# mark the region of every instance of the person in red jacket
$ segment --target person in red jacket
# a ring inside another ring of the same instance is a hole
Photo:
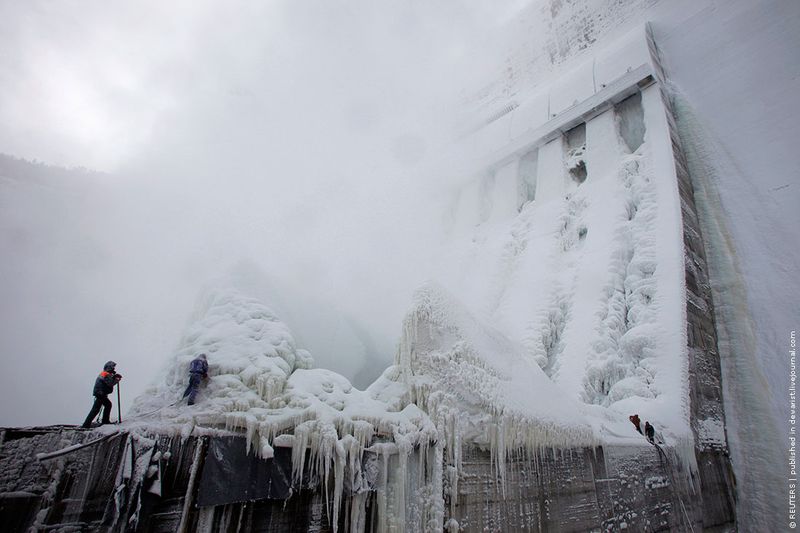
[[[104,366],[103,370],[96,379],[93,391],[94,399],[94,403],[89,413],[82,426],[84,428],[90,428],[93,420],[103,407],[102,424],[109,424],[112,404],[108,397],[113,391],[114,387],[123,377],[115,371],[116,362],[112,361],[108,361]]]
[[[633,423],[637,431],[641,434],[643,434],[643,432],[641,428],[641,422],[640,418],[638,414],[634,414],[629,416],[629,420]]]

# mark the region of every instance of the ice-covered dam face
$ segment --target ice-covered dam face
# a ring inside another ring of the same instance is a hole
[[[584,121],[577,120],[555,135],[546,133],[539,143],[523,147],[454,193],[452,220],[461,278],[448,283],[454,295],[467,295],[464,302],[510,338],[523,344],[524,356],[537,364],[565,396],[584,404],[606,407],[618,415],[637,413],[677,439],[687,437],[689,425],[683,282],[683,248],[678,190],[669,149],[669,135],[659,88],[650,84]]]
[[[310,354],[297,347],[289,330],[265,305],[233,289],[213,291],[203,300],[163,379],[137,400],[128,424],[103,436],[59,428],[4,431],[0,453],[0,517],[17,516],[20,527],[129,531],[481,531],[692,530],[734,527],[733,492],[720,390],[718,353],[700,229],[655,45],[643,28],[625,36],[596,57],[576,63],[549,85],[533,88],[462,139],[444,165],[456,174],[447,217],[451,239],[446,251],[449,276],[421,287],[406,318],[394,364],[365,391],[356,390],[343,376],[313,367]],[[200,352],[208,354],[211,379],[192,408],[181,403],[189,361]],[[655,426],[657,447],[648,443],[627,419],[635,413]]]
[[[449,510],[459,526],[480,529],[513,522],[523,529],[540,529],[541,509],[525,511],[525,501],[536,496],[521,487],[509,501],[506,490],[509,464],[529,472],[530,464],[519,464],[508,451],[570,447],[557,444],[560,438],[582,445],[586,436],[570,427],[575,421],[612,455],[615,446],[635,446],[640,438],[626,418],[634,413],[657,428],[656,441],[676,454],[676,460],[689,474],[691,490],[704,494],[699,509],[683,513],[684,523],[670,523],[670,528],[727,527],[733,525],[733,479],[728,458],[715,321],[701,228],[695,211],[692,185],[679,139],[659,53],[648,25],[611,43],[595,55],[572,63],[550,85],[519,91],[511,102],[461,141],[469,150],[456,151],[447,163],[465,176],[453,189],[451,208],[447,216],[453,241],[447,262],[454,274],[443,281],[451,293],[492,332],[515,346],[512,361],[523,359],[539,368],[526,376],[491,348],[489,357],[473,357],[458,344],[466,335],[430,347],[431,331],[442,330],[438,316],[407,341],[410,362],[424,399],[433,375],[439,389],[456,388],[460,403],[473,405],[469,413],[488,410],[506,416],[478,421],[462,413],[452,425],[460,440],[489,449],[499,482],[497,506],[486,502],[481,513],[456,504]],[[580,511],[559,509],[559,528],[582,530],[594,527]],[[655,520],[651,510],[638,512],[633,528],[667,527]],[[631,514],[621,513],[602,527],[631,527]],[[452,496],[451,501],[485,490],[480,483]],[[587,495],[594,513],[602,506],[600,492]],[[460,455],[448,466],[462,474],[464,464]],[[526,396],[512,399],[505,391],[521,389]]]

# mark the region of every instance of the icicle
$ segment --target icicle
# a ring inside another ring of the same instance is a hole
[[[377,532],[382,533],[389,531],[388,522],[389,524],[388,493],[389,486],[388,477],[389,473],[388,468],[388,454],[380,452],[382,461],[382,469],[377,488],[378,519]]]
[[[307,423],[304,423],[295,427],[294,439],[292,443],[292,474],[293,484],[301,485],[302,481],[306,456],[306,452],[308,445],[308,439],[309,429]]]
[[[121,465],[121,476],[120,483],[131,479],[134,465],[134,451],[132,437],[129,435],[127,440],[125,449],[123,453],[123,459]]]
[[[155,464],[153,466],[155,469],[153,473],[148,472],[149,476],[154,478],[148,490],[149,493],[156,495],[160,497],[162,494],[162,481],[163,477],[162,464],[160,454],[159,457],[154,457]]]
[[[353,494],[351,501],[350,525],[349,532],[363,532],[366,528],[366,502],[368,495],[367,491],[362,493]]]
[[[495,457],[497,474],[501,482],[501,489],[503,497],[505,499],[506,481],[505,483],[506,475],[506,456],[507,452],[506,443],[506,418],[501,416],[495,419],[494,427],[497,434],[496,442]]]
[[[443,445],[438,441],[433,449],[433,458],[430,477],[431,483],[431,496],[429,505],[426,511],[429,517],[427,524],[427,530],[432,531],[437,533],[442,531],[442,525],[444,521],[443,475]]]
[[[336,445],[338,441],[337,437],[337,433],[333,425],[327,424],[316,423],[316,430],[312,437],[312,456],[316,455],[315,471],[318,473],[322,470],[327,515],[331,517],[329,490],[330,485],[329,480],[331,463],[334,457]],[[338,511],[335,512],[338,517]]]
[[[347,456],[344,445],[341,441],[337,441],[335,445],[335,451],[333,459],[334,463],[334,490],[333,513],[333,518],[332,522],[333,528],[333,532],[336,533],[338,528],[338,518],[343,488],[344,476],[344,469]]]
[[[398,446],[398,467],[394,475],[394,500],[393,504],[395,517],[394,528],[398,531],[405,531],[406,508],[407,510],[405,489],[407,477],[407,469],[408,457],[413,448],[408,439],[404,437],[396,437],[395,441]]]

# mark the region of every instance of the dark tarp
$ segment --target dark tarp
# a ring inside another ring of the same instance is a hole
[[[276,447],[274,458],[265,460],[247,452],[245,439],[240,437],[220,437],[211,439],[203,466],[197,502],[198,506],[214,506],[240,502],[268,499],[279,500],[286,500],[290,495],[292,467],[290,448]]]

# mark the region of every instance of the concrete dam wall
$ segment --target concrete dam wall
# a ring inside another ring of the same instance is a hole
[[[584,61],[545,93],[526,95],[461,140],[474,148],[471,159],[451,166],[475,178],[459,184],[451,220],[454,233],[474,234],[488,242],[501,233],[488,231],[505,223],[499,269],[482,302],[463,307],[489,307],[495,323],[483,325],[437,289],[428,290],[406,321],[396,364],[368,392],[352,391],[346,380],[306,368],[276,318],[230,296],[218,298],[217,313],[199,327],[181,358],[205,347],[203,333],[231,317],[222,312],[232,307],[242,336],[263,341],[263,321],[279,333],[281,357],[293,361],[257,375],[245,364],[227,377],[252,404],[228,402],[221,392],[206,413],[168,404],[185,373],[180,365],[154,398],[173,418],[88,432],[69,427],[6,428],[0,437],[0,521],[8,531],[645,531],[735,531],[735,479],[728,456],[715,319],[702,233],[659,52],[648,28],[630,35],[598,61]],[[639,409],[664,432],[663,445],[651,445],[632,430],[624,415]],[[476,253],[474,265],[491,254]]]
[[[291,450],[278,448],[273,459],[265,460],[246,454],[243,437],[136,436],[123,432],[108,434],[102,442],[69,452],[69,447],[96,440],[97,434],[65,427],[3,429],[0,453],[0,519],[4,531],[114,531],[159,532],[186,531],[209,532],[290,532],[350,530],[354,499],[364,499],[363,531],[380,531],[377,507],[381,489],[377,479],[370,480],[372,487],[357,493],[345,490],[335,529],[332,523],[333,490],[318,478],[305,477],[299,486],[291,486]],[[546,450],[532,456],[514,457],[506,466],[505,482],[499,482],[490,453],[471,448],[464,451],[463,473],[453,494],[446,494],[447,519],[454,518],[462,531],[728,531],[734,528],[731,474],[725,453],[711,450],[698,455],[698,469],[694,473],[673,450],[644,445],[637,447],[604,447],[564,450]],[[377,455],[362,461],[365,477],[378,476],[370,466],[384,460]],[[64,455],[38,460],[36,455],[62,451]]]

